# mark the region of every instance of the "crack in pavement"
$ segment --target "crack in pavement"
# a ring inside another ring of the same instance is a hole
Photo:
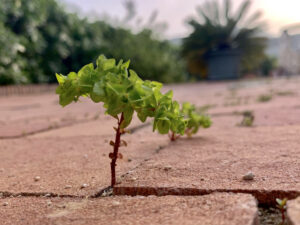
[[[92,119],[88,120],[84,119],[85,120],[80,120],[73,122],[65,123],[61,125],[52,126],[50,125],[47,127],[33,131],[23,134],[8,136],[0,136],[0,140],[11,139],[17,139],[26,137],[46,132],[53,130],[56,130],[61,128],[70,127],[80,124],[87,123],[98,119]],[[137,125],[128,130],[132,133],[136,132],[141,129],[150,125],[152,124],[149,121],[148,123]]]
[[[272,206],[276,205],[276,198],[284,199],[282,198],[294,199],[300,196],[300,191],[269,190],[271,191],[260,189],[262,190],[250,189],[212,189],[190,188],[164,187],[138,187],[130,186],[118,187],[118,186],[114,188],[114,195],[125,195],[134,196],[138,195],[145,196],[153,195],[158,196],[174,195],[185,196],[196,196],[207,195],[213,193],[237,193],[250,194],[254,196],[260,204],[265,205]]]
[[[283,199],[283,198],[294,199],[300,196],[300,191],[296,190],[276,190],[254,189],[210,189],[175,187],[152,187],[142,186],[138,187],[134,186],[115,186],[112,190],[111,186],[107,186],[94,194],[90,195],[81,195],[63,194],[59,194],[51,192],[20,192],[16,193],[4,191],[0,191],[0,198],[19,197],[46,197],[53,198],[51,197],[72,198],[99,198],[114,195],[120,196],[125,195],[130,196],[134,196],[138,195],[145,196],[153,195],[158,196],[172,195],[177,196],[198,196],[207,195],[213,193],[237,193],[250,194],[256,198],[259,204],[267,207],[276,205],[276,198]],[[121,180],[120,185],[123,179],[133,171],[143,166],[143,162],[144,163],[152,158],[148,157],[143,160],[137,165],[133,168],[124,173],[120,176]],[[149,123],[130,128],[132,133],[137,131],[151,124]],[[166,145],[158,146],[158,148],[154,150],[154,155],[158,153],[163,150],[170,145],[171,141]]]
[[[49,197],[49,198],[53,197],[70,198],[85,198],[89,196],[86,196],[75,195],[65,194],[59,194],[48,192],[20,192],[16,193],[4,191],[0,191],[0,198],[4,198],[21,197],[45,197],[43,198]]]
[[[104,188],[94,194],[90,195],[79,195],[63,194],[59,194],[51,192],[18,192],[16,193],[4,191],[0,191],[0,199],[3,198],[20,197],[47,197],[51,198],[51,197],[72,198],[94,198],[105,197],[109,196],[114,193],[111,186],[108,186]],[[145,158],[143,161],[133,168],[124,173],[120,176],[121,178],[127,175],[131,171],[138,168],[140,166],[145,162],[151,159],[152,158]],[[160,151],[168,146],[169,145],[163,145],[165,146],[160,146],[156,149],[154,150],[154,154],[156,154]],[[139,125],[131,129],[135,129],[135,132],[140,129],[144,127]],[[150,125],[150,123],[149,122],[146,126]]]

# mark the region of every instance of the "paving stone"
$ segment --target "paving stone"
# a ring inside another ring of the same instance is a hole
[[[192,195],[209,193],[213,191],[226,191],[253,193],[261,203],[266,203],[275,204],[275,198],[294,197],[300,195],[300,157],[299,138],[300,126],[284,126],[280,127],[259,127],[247,128],[237,127],[225,130],[222,130],[215,127],[205,130],[201,130],[195,138],[188,139],[182,138],[161,151],[149,160],[143,163],[130,174],[126,175],[122,183],[115,188],[115,194],[157,194],[161,195],[170,194],[179,194]],[[250,181],[243,180],[243,176],[251,170],[255,175],[254,179]],[[166,164],[173,168],[167,171],[163,169]],[[131,180],[132,176],[136,180]]]
[[[46,132],[42,132],[35,134],[31,136],[32,138],[59,137],[68,137],[81,136],[79,137],[88,136],[111,135],[116,131],[112,128],[117,126],[117,119],[107,115],[103,115],[97,120],[88,121],[83,123],[76,123],[70,126],[63,127],[59,129],[53,129]],[[152,129],[150,122],[142,123],[135,115],[130,125],[125,129],[130,130],[138,130],[141,128],[148,126],[147,130],[151,131]]]
[[[293,200],[289,200],[287,204],[287,214],[288,220],[290,225],[300,225],[300,197],[297,197],[299,198]]]
[[[67,195],[91,195],[95,194],[102,189],[110,185],[110,160],[108,155],[112,150],[112,146],[109,145],[109,141],[113,138],[113,131],[111,135],[77,136],[61,136],[53,137],[12,139],[6,140],[0,140],[1,175],[0,192],[7,192],[20,193],[22,192]],[[152,132],[151,127],[146,127],[133,134],[127,134],[122,138],[128,142],[128,147],[121,147],[120,151],[123,155],[123,159],[117,161],[117,175],[120,176],[139,165],[142,161],[149,158],[158,151],[162,146],[166,145],[170,142],[166,136],[160,136]],[[83,184],[87,184],[87,187],[81,188]],[[156,139],[154,144],[152,138]],[[39,180],[34,179],[38,176]]]
[[[221,225],[254,225],[258,224],[258,211],[256,205],[256,201],[251,195],[239,194],[223,194],[218,193],[210,195],[193,197],[168,196],[160,197],[151,196],[147,197],[138,196],[134,197],[111,197],[92,199],[67,199],[51,198],[51,204],[49,204],[49,199],[37,198],[18,198],[0,199],[0,202],[7,201],[8,205],[4,207],[0,206],[1,224],[6,225],[35,225],[62,224],[66,225],[70,224],[74,225],[93,224],[129,224],[143,224],[148,225],[164,224],[193,225],[198,224]]]
[[[47,95],[35,96],[11,97],[4,98],[0,97],[0,138],[9,138],[21,136],[41,131],[50,130],[59,127],[71,125],[78,122],[93,120],[98,119],[99,115],[103,116],[104,109],[97,104],[94,104],[83,98],[82,102],[76,104],[72,104],[64,108],[61,107],[58,103],[58,96],[52,93]]]

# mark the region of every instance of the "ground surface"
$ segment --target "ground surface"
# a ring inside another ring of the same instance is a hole
[[[175,85],[165,88],[174,90],[174,98],[180,102],[189,101],[205,113],[211,115],[214,125],[210,128],[200,130],[197,135],[190,139],[184,137],[172,143],[164,136],[152,133],[151,121],[144,126],[135,118],[131,126],[132,133],[124,136],[129,146],[121,149],[124,158],[117,163],[118,184],[114,190],[116,197],[98,197],[110,184],[110,168],[108,154],[112,150],[109,142],[113,137],[113,127],[117,121],[105,115],[101,104],[97,105],[85,99],[78,103],[62,108],[58,104],[58,96],[52,93],[16,96],[0,96],[0,213],[3,224],[170,224],[259,224],[268,224],[268,218],[279,214],[270,210],[257,210],[257,203],[266,207],[275,207],[275,198],[285,198],[294,199],[300,195],[300,89],[300,79],[289,79],[263,80]],[[244,111],[252,111],[255,117],[253,126],[249,127],[240,126]],[[295,201],[291,203],[289,216],[293,224],[299,224],[300,209],[295,206]],[[250,172],[254,174],[254,180],[243,180],[243,176]]]

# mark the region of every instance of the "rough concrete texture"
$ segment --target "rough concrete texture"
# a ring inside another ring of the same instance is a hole
[[[300,225],[300,197],[297,197],[299,198],[293,200],[289,200],[287,204],[287,215],[288,223],[291,225]]]
[[[1,178],[0,187],[0,192],[6,192],[19,193],[23,192],[38,193],[53,193],[61,195],[91,195],[95,194],[102,189],[110,185],[110,160],[108,156],[112,149],[108,142],[114,137],[106,135],[107,136],[85,136],[63,137],[26,138],[11,140],[0,140],[0,157],[2,161],[0,169]],[[132,134],[126,134],[122,139],[127,141],[128,147],[120,147],[120,152],[125,157],[117,162],[117,175],[120,176],[126,172],[134,168],[144,160],[155,154],[168,143],[167,137],[152,134],[151,128],[146,127]],[[41,178],[37,181],[33,181],[36,176]],[[87,184],[87,187],[81,188],[82,184]],[[155,144],[151,137],[156,137]]]
[[[202,195],[217,192],[249,193],[254,195],[260,203],[275,204],[275,198],[296,198],[300,191],[300,155],[299,136],[300,128],[299,77],[290,79],[267,79],[226,82],[185,84],[168,86],[163,90],[173,89],[175,99],[180,102],[189,101],[194,104],[205,113],[212,116],[213,126],[209,129],[200,129],[198,134],[191,139],[182,138],[171,144],[166,136],[153,134],[149,123],[146,127],[140,127],[141,123],[135,117],[130,128],[134,130],[133,134],[123,136],[128,143],[128,148],[121,148],[124,159],[118,161],[117,173],[119,184],[114,190],[116,194],[167,195]],[[105,114],[101,104],[94,104],[87,99],[83,99],[64,108],[58,105],[58,96],[53,93],[48,94],[0,97],[0,194],[13,197],[2,199],[10,205],[1,207],[11,213],[5,217],[8,224],[17,224],[11,222],[15,214],[27,221],[19,224],[50,224],[92,223],[100,218],[98,211],[104,210],[98,202],[109,205],[113,201],[133,201],[137,206],[146,207],[162,210],[162,216],[158,213],[142,214],[138,217],[143,222],[143,216],[158,224],[162,219],[168,218],[167,223],[173,223],[171,213],[179,213],[159,206],[174,201],[175,208],[177,199],[189,199],[192,203],[208,196],[151,198],[157,200],[148,202],[143,198],[117,197],[102,199],[86,200],[88,207],[80,210],[81,214],[69,214],[59,218],[57,223],[44,216],[60,210],[60,207],[50,208],[44,203],[50,198],[44,198],[39,195],[64,196],[63,199],[50,199],[59,204],[65,202],[83,202],[78,197],[94,195],[104,188],[110,185],[110,161],[108,157],[111,147],[108,143],[114,136],[113,127],[116,121]],[[215,219],[219,214],[209,214],[206,206],[198,213],[197,209],[183,208],[183,214],[177,214],[181,225],[185,223],[198,224],[200,217],[209,224],[216,224]],[[242,127],[237,125],[243,120],[243,111],[253,111],[255,119],[252,127]],[[120,224],[134,220],[133,209],[124,212],[131,216],[123,217],[115,213]],[[254,180],[243,180],[243,176],[251,171],[254,175]],[[266,102],[257,101],[263,94],[272,97]],[[40,196],[36,198],[16,198],[17,195],[30,196]],[[20,212],[9,211],[11,201],[16,207],[12,209]],[[227,206],[222,200],[216,207]],[[182,215],[191,215],[191,221]],[[232,217],[225,216],[225,222]],[[243,195],[236,195],[243,200]],[[198,221],[192,221],[197,217]]]
[[[52,95],[46,94],[36,96],[4,97],[0,98],[0,117],[1,115],[0,124],[0,138],[9,138],[27,135],[33,133],[53,129],[58,127],[71,125],[78,122],[82,122],[97,119],[101,114],[102,116],[104,110],[96,104],[90,104],[86,98],[82,100],[81,104],[72,104],[64,108],[58,105],[58,97],[53,94]]]
[[[258,212],[256,206],[256,201],[251,195],[241,194],[223,194],[218,193],[210,195],[193,197],[168,196],[162,197],[151,196],[147,197],[138,196],[134,197],[115,197],[92,199],[70,199],[48,198],[16,198],[0,199],[0,203],[1,225],[42,225],[62,224],[66,225],[101,224],[105,225],[120,224],[142,224],[157,225],[155,224],[193,225],[197,224],[204,225],[254,225],[258,224]],[[1,205],[5,202],[9,203],[6,207]]]
[[[254,193],[261,203],[274,203],[276,197],[284,197],[283,195],[291,197],[295,197],[300,194],[300,159],[299,138],[300,126],[282,126],[280,127],[264,127],[242,128],[238,127],[225,130],[221,130],[215,127],[207,130],[201,130],[198,135],[190,139],[180,139],[155,155],[151,159],[143,163],[136,169],[125,176],[122,182],[116,189],[116,193],[134,194],[136,192],[143,194],[154,194],[156,188],[163,191],[164,194],[168,194],[168,189],[173,193],[175,192],[189,194],[205,193],[218,190],[224,191],[245,192]],[[253,172],[255,176],[253,181],[246,181],[241,178],[250,171]],[[143,189],[143,193],[133,189],[130,190],[125,187],[150,188],[148,193]],[[265,193],[278,193],[272,196]]]

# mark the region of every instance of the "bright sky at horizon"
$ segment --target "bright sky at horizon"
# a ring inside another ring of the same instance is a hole
[[[170,38],[176,38],[185,36],[189,34],[189,28],[184,22],[188,17],[196,15],[196,6],[199,6],[207,0],[135,0],[137,12],[137,17],[146,22],[154,10],[158,10],[157,22],[167,22],[168,27],[164,34],[165,37]],[[282,28],[291,24],[300,23],[300,0],[252,0],[252,6],[250,12],[258,10],[262,11],[264,14],[262,18],[267,24],[267,28],[266,33],[271,36],[279,36]],[[72,10],[76,9],[84,15],[108,15],[122,19],[125,15],[124,0],[59,0],[65,3]],[[239,6],[243,0],[231,0],[235,8]]]

